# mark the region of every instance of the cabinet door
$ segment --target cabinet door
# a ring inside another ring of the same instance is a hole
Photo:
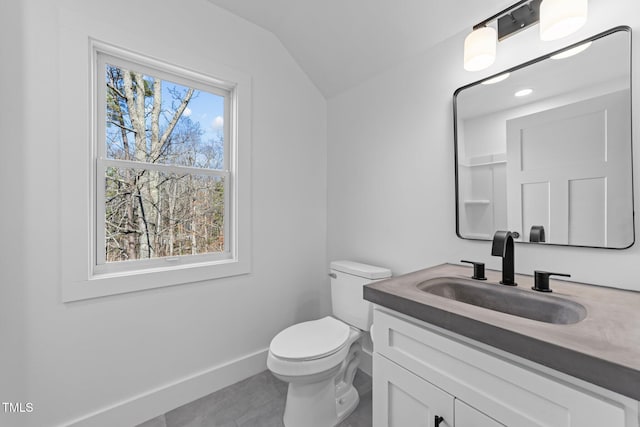
[[[489,417],[483,413],[471,407],[460,400],[456,399],[455,402],[455,427],[504,427],[504,425]]]
[[[574,387],[565,380],[556,380],[549,374],[541,374],[536,370],[525,368],[519,363],[513,363],[502,356],[497,357],[491,353],[463,343],[458,339],[452,339],[447,335],[376,310],[374,317],[375,330],[374,335],[376,352],[410,371],[498,421],[510,427],[592,427],[597,426],[638,427],[638,402],[622,396],[600,395],[597,390]]]
[[[373,362],[373,427],[435,427],[435,416],[443,417],[443,421],[439,423],[440,427],[454,427],[453,419],[454,397],[428,382],[376,353],[373,354]]]

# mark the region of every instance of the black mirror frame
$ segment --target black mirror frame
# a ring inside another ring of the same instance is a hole
[[[625,25],[615,27],[574,43],[563,48],[528,61],[456,89],[453,95],[454,158],[455,178],[455,201],[456,223],[456,233],[457,237],[464,240],[481,241],[490,241],[490,239],[483,239],[467,237],[463,237],[460,233],[459,178],[458,161],[457,96],[462,91],[503,74],[515,71],[544,60],[548,59],[552,56],[571,49],[588,41],[594,41],[612,34],[618,32],[624,31],[629,33],[629,49],[630,59],[629,64],[630,80],[629,84],[630,92],[630,103],[631,125],[630,134],[631,138],[630,142],[631,168],[631,192],[633,212],[632,213],[632,224],[633,238],[630,244],[625,247],[612,247],[562,244],[545,242],[542,246],[553,246],[621,250],[627,249],[633,246],[636,240],[635,213],[635,191],[633,167],[634,152],[633,145],[633,66],[632,31],[630,27]],[[541,244],[537,242],[517,241],[518,244]]]

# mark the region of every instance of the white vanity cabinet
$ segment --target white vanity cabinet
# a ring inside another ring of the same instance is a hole
[[[455,403],[455,425],[462,427],[495,427],[504,426],[504,425],[496,421],[479,411],[464,403],[464,402],[456,398]]]
[[[495,427],[500,426],[521,427],[536,426],[559,427],[640,427],[637,401],[584,382],[527,361],[509,358],[499,350],[491,351],[488,347],[387,309],[377,308],[374,312],[373,399],[374,427],[388,427],[435,426],[435,416],[443,417],[440,427]]]
[[[373,411],[374,427],[436,427],[436,418],[441,416],[440,427],[496,427],[504,426],[425,380],[379,354],[374,354],[374,407]]]

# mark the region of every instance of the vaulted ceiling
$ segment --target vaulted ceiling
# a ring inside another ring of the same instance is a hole
[[[401,0],[397,1],[369,0],[208,0],[213,3],[273,33],[282,43],[325,96],[330,98],[352,87],[412,55],[423,51],[509,6],[514,1],[498,0]]]

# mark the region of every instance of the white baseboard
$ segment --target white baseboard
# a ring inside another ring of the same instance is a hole
[[[268,349],[264,349],[235,360],[147,392],[69,422],[63,425],[74,427],[94,427],[135,426],[164,413],[263,371],[267,369],[266,364]]]

